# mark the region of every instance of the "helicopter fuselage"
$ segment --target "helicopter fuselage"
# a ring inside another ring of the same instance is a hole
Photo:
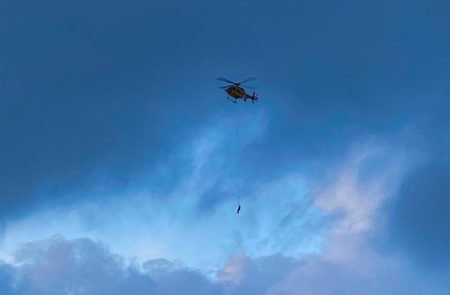
[[[242,87],[235,85],[234,85],[225,89],[228,95],[236,99],[250,98],[250,94],[249,96]]]
[[[258,100],[258,97],[254,91],[252,95],[247,94],[243,87],[240,86],[240,84],[256,79],[254,78],[248,78],[242,81],[237,83],[227,79],[223,78],[218,78],[218,80],[231,84],[232,85],[220,87],[221,88],[228,94],[227,99],[231,100],[232,102],[237,103],[237,100],[241,99],[245,102],[248,98],[249,99],[254,103]]]

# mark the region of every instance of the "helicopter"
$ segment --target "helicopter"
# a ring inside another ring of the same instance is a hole
[[[248,94],[242,86],[241,88],[241,84],[252,80],[255,80],[255,78],[248,78],[242,81],[237,83],[227,79],[223,78],[218,78],[217,80],[225,82],[230,84],[232,85],[223,86],[219,88],[222,88],[228,94],[227,99],[233,102],[233,103],[237,103],[238,100],[241,99],[245,101],[246,103],[247,99],[251,99],[252,103],[253,103],[258,100],[258,97],[254,91],[252,95]]]

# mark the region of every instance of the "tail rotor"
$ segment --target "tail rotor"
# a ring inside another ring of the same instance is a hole
[[[253,92],[252,96],[251,97],[253,105],[255,101],[258,101],[258,97],[256,93],[257,92]]]

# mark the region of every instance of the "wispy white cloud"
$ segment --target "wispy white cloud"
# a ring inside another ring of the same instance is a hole
[[[380,207],[386,199],[395,194],[397,188],[404,174],[411,163],[407,162],[407,154],[400,151],[394,151],[391,147],[378,144],[366,144],[353,147],[350,158],[345,161],[340,168],[329,172],[329,183],[317,190],[316,205],[329,215],[336,214],[340,215],[333,227],[333,231],[337,233],[358,233],[367,231],[372,228],[372,224],[376,219]]]

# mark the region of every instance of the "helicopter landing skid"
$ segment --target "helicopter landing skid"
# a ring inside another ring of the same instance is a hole
[[[234,100],[229,98],[228,96],[227,99],[234,103],[236,103],[238,102]]]

